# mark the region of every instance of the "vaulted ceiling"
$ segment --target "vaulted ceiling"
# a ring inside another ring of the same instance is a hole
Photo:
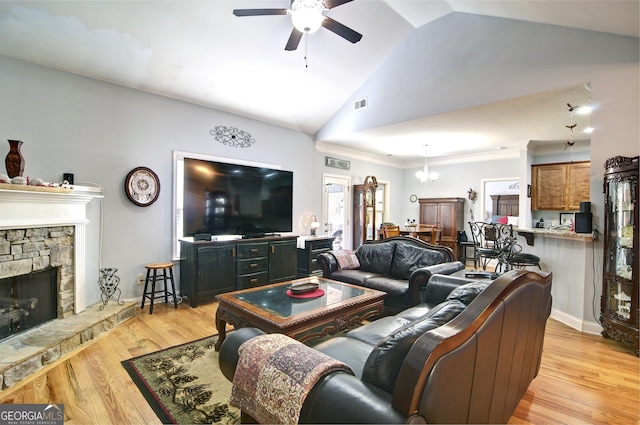
[[[290,0],[216,0],[206,1],[0,1],[0,54],[94,78],[295,129],[314,136],[373,74],[414,30],[455,12],[498,17],[557,25],[634,37],[639,37],[639,1],[591,0],[559,1],[355,0],[328,10],[325,15],[363,34],[362,40],[354,45],[323,28],[302,40],[297,50],[286,52],[284,48],[292,28],[290,16],[235,17],[232,9],[265,8],[289,8]],[[511,132],[521,131],[525,120],[530,126],[538,113],[547,125],[552,120],[545,105],[566,103],[568,94],[566,90],[555,93],[544,93],[530,99],[514,99],[512,104],[503,102],[463,111],[430,117],[432,128],[443,132],[454,124],[461,132],[466,126],[487,134],[487,150],[501,147]],[[408,124],[387,126],[343,138],[341,145],[383,156],[383,149],[375,142],[385,143],[390,133],[398,136],[416,130]],[[550,141],[567,138],[567,116],[561,116],[548,136]],[[538,112],[531,111],[524,121],[511,113],[538,104]],[[421,148],[402,159],[410,162],[424,154]]]

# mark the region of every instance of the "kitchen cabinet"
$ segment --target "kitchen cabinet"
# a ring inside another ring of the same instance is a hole
[[[639,286],[638,245],[639,241],[638,232],[638,199],[639,157],[630,158],[618,156],[608,159],[605,164],[604,191],[605,195],[603,281],[600,321],[603,327],[603,336],[621,341],[635,350],[635,355],[639,355]]]
[[[577,162],[532,165],[531,187],[532,191],[532,210],[560,210],[577,211],[580,207],[580,202],[590,201],[590,161],[585,161]]]
[[[458,232],[464,230],[464,212],[465,198],[419,198],[420,210],[420,224],[439,224],[443,227],[440,244],[451,248],[454,254],[454,258],[458,258]]]

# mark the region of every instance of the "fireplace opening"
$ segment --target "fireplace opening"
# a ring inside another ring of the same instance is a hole
[[[0,340],[24,331],[46,322],[57,318],[57,296],[58,268],[51,267],[46,269],[23,275],[8,278],[0,279]]]

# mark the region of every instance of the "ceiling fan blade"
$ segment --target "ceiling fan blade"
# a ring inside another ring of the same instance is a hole
[[[286,15],[288,10],[286,9],[234,9],[233,12],[234,15],[239,17],[250,16],[278,15]]]
[[[336,7],[349,2],[354,1],[352,0],[323,0],[323,2],[326,8],[329,9]]]
[[[362,36],[361,34],[342,24],[326,16],[322,23],[322,26],[340,36],[352,43],[356,43],[361,40]]]
[[[290,36],[288,41],[285,47],[285,50],[290,51],[296,50],[298,46],[303,35],[303,33],[294,28],[293,29]]]

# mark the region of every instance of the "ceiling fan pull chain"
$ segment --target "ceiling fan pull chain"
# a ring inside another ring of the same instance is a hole
[[[304,57],[305,61],[305,67],[308,68],[308,44],[309,34],[307,33],[305,33],[305,53]]]

